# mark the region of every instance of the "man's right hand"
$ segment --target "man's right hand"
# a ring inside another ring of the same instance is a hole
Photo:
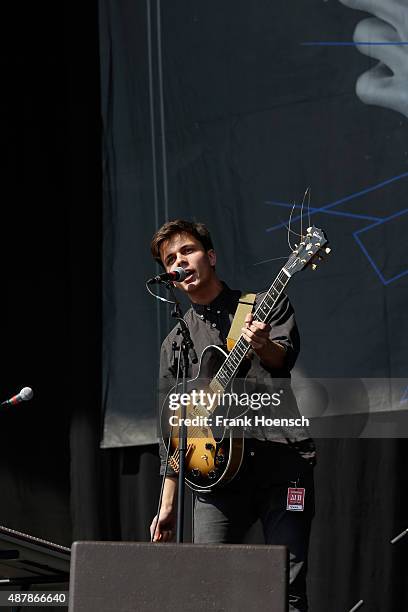
[[[173,507],[165,508],[162,508],[157,522],[157,514],[154,518],[151,524],[150,529],[151,538],[153,542],[169,542],[173,540],[175,536],[176,518],[176,514],[174,511]]]
[[[151,540],[154,542],[169,542],[173,540],[175,536],[176,520],[176,505],[177,487],[178,483],[176,477],[166,477],[163,492],[162,502],[158,522],[157,520],[157,514],[153,520],[150,527]]]

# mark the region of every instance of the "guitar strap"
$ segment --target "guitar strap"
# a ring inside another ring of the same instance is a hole
[[[237,309],[235,313],[227,339],[227,348],[230,352],[234,347],[241,334],[241,331],[244,326],[245,318],[247,314],[252,312],[253,306],[257,295],[253,293],[242,293],[238,303]]]

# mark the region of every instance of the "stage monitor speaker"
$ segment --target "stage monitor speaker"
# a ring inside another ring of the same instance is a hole
[[[69,612],[246,612],[250,610],[269,610],[273,612],[287,612],[288,557],[286,547],[277,546],[174,544],[127,543],[121,542],[75,542],[72,547],[69,601]]]

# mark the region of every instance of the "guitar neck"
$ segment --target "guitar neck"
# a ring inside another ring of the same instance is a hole
[[[250,349],[250,345],[241,335],[225,361],[219,370],[211,381],[209,385],[213,392],[224,392],[236,374],[245,357]],[[277,301],[288,283],[291,276],[284,265],[261,302],[254,313],[254,321],[265,322],[269,321],[272,311]]]

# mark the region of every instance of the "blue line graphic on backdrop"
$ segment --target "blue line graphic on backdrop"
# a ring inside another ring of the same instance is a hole
[[[408,209],[405,209],[390,216],[376,222],[364,228],[357,231],[353,232],[353,236],[368,259],[370,263],[380,278],[384,285],[387,285],[391,283],[408,274],[408,269],[400,273],[389,279],[385,279],[385,278],[379,269],[358,236],[374,227],[381,225],[390,220],[398,217],[404,214],[408,213]]]
[[[311,209],[311,214],[326,212],[338,205],[355,199],[361,196],[365,195],[392,183],[408,177],[408,172],[406,172],[376,184],[372,186],[346,196],[335,201],[324,205],[320,207]],[[265,231],[270,232],[285,227],[285,223],[282,222],[274,226],[268,227]],[[264,203],[275,205],[283,205],[291,209],[293,205],[288,203],[281,203],[273,201],[267,201]],[[292,218],[292,223],[301,219],[300,215]],[[344,213],[344,216],[354,218],[353,213]],[[370,217],[370,219],[381,220],[381,217]],[[301,209],[301,206],[299,205],[294,207]]]
[[[365,215],[333,210],[337,206],[356,199],[362,196],[373,192],[395,182],[408,177],[408,172],[398,175],[334,201],[323,205],[320,207],[310,207],[309,212],[310,217],[315,214],[321,213],[355,219],[371,221],[373,222],[364,228],[353,232],[353,237],[373,268],[383,284],[387,285],[408,274],[408,269],[390,278],[385,278],[373,259],[362,242],[360,235],[374,227],[379,226],[391,220],[404,214],[408,213],[408,208],[400,210],[392,215],[385,217],[381,217],[369,215]],[[301,205],[295,205],[285,202],[269,200],[265,204],[292,209],[301,209]],[[272,232],[287,226],[282,222],[266,229],[266,232]],[[292,218],[292,223],[301,219],[301,214]]]

